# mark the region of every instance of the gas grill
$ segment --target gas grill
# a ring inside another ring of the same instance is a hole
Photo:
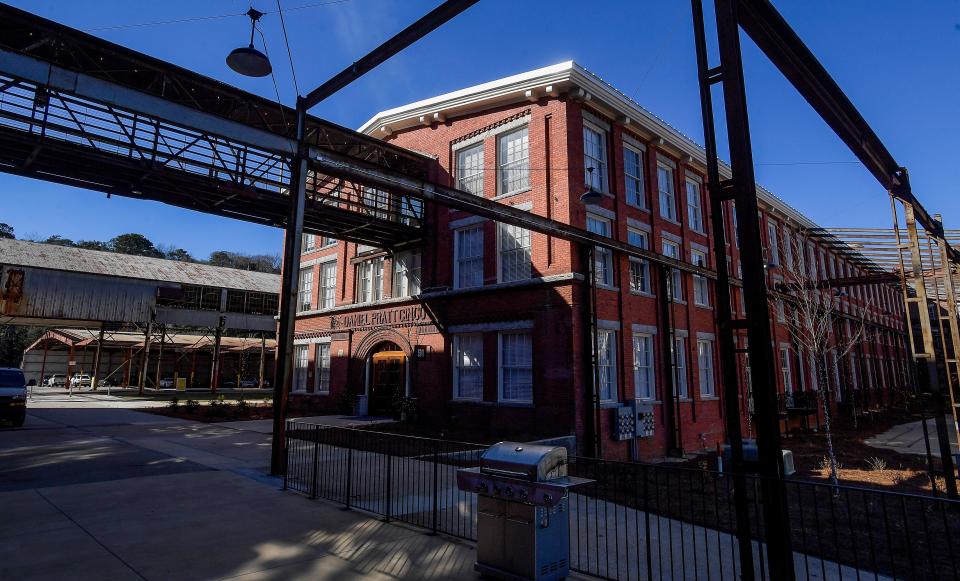
[[[567,475],[567,453],[566,448],[508,442],[501,442],[490,447],[481,457],[479,467],[459,470],[457,474],[458,487],[462,490],[478,493],[477,570],[484,574],[504,579],[545,581],[563,579],[569,572],[569,550],[568,493],[570,488],[592,481]]]

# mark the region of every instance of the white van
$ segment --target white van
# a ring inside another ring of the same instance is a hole
[[[0,420],[6,420],[12,422],[15,427],[20,427],[24,424],[26,413],[27,385],[23,372],[18,368],[6,368],[0,367]]]

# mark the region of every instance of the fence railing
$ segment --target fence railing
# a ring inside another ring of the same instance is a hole
[[[570,521],[570,563],[572,570],[606,579],[740,579],[741,575],[732,477],[725,474],[699,469],[570,457],[569,473],[595,480],[571,493],[568,514]],[[456,470],[478,465],[483,445],[289,421],[285,487],[435,532],[476,540],[476,495],[456,489]],[[953,547],[960,547],[960,503],[940,498],[884,492],[872,489],[789,480],[786,485],[790,522],[777,525],[791,527],[797,579],[960,579],[960,556],[954,556]],[[763,540],[762,498],[759,478],[747,477],[747,511],[756,579],[769,579]]]

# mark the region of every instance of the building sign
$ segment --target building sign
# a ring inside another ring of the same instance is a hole
[[[331,330],[355,329],[369,327],[400,326],[424,322],[428,322],[429,318],[425,310],[419,306],[402,307],[357,313],[346,315],[330,315],[330,326]]]

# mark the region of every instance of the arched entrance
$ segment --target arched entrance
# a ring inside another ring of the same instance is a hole
[[[385,341],[375,346],[371,351],[368,362],[368,381],[369,413],[373,415],[383,415],[392,413],[398,400],[406,395],[407,389],[407,362],[406,355],[396,343]]]

